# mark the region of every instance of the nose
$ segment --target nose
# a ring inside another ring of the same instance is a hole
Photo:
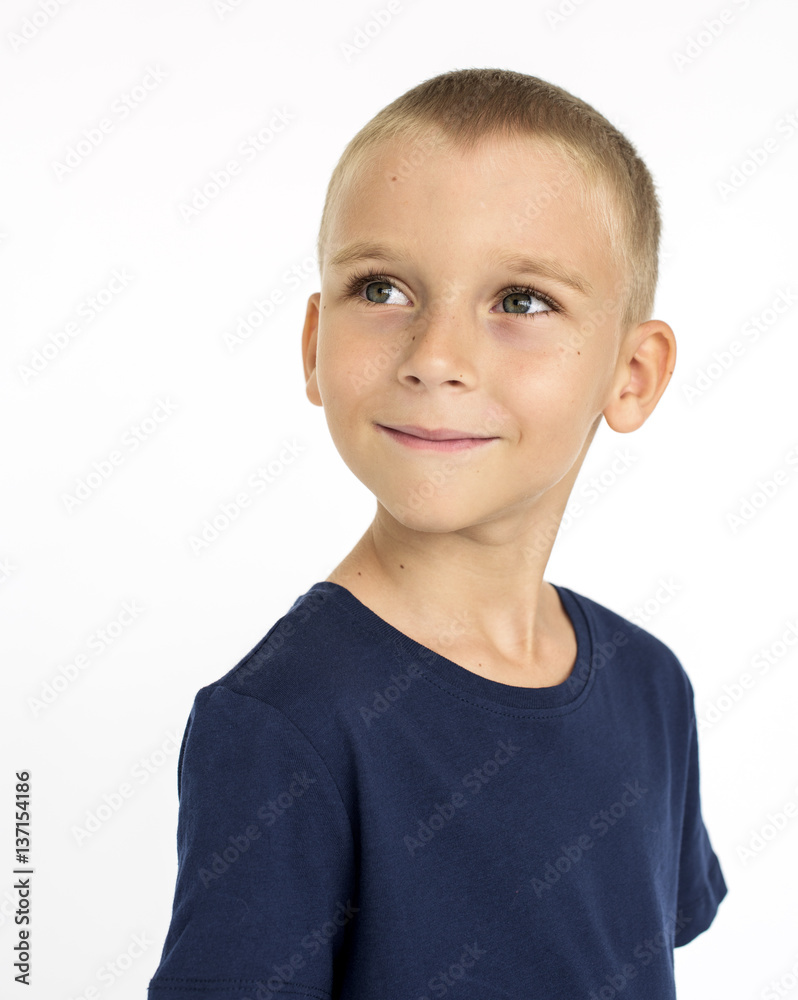
[[[430,387],[447,384],[470,386],[476,384],[478,347],[474,316],[468,314],[462,299],[451,290],[438,295],[418,315],[415,321],[407,330],[407,343],[397,367],[397,377],[401,380]]]

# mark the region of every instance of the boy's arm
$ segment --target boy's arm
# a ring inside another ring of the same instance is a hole
[[[713,921],[720,903],[728,892],[718,859],[713,850],[701,815],[698,740],[692,684],[684,673],[689,694],[690,722],[689,746],[687,754],[688,770],[679,871],[678,902],[675,918],[675,947],[683,946],[707,929]]]
[[[353,839],[349,818],[333,778],[311,744],[284,714],[269,704],[213,684],[198,692],[187,724],[179,764],[178,869],[172,917],[159,965],[149,985],[148,1000],[225,1000],[268,994],[265,981],[278,977],[281,993],[323,998],[333,993],[334,959],[346,936],[345,928],[357,912],[353,872]]]

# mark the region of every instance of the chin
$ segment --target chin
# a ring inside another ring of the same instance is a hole
[[[458,511],[453,505],[450,498],[433,497],[428,499],[414,497],[405,502],[398,502],[387,503],[378,497],[380,504],[389,516],[409,530],[432,533],[449,533],[461,530],[476,523],[476,513],[470,516],[465,512]]]

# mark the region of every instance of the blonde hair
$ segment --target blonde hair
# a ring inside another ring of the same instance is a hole
[[[540,141],[543,148],[561,154],[576,170],[582,201],[607,234],[611,255],[624,277],[621,287],[621,326],[624,330],[651,317],[658,278],[658,258],[661,227],[659,204],[652,176],[630,141],[593,107],[560,87],[533,76],[505,69],[471,68],[449,71],[422,82],[383,108],[348,142],[329,180],[316,246],[319,268],[323,270],[330,225],[351,185],[356,186],[361,171],[375,162],[384,143],[395,139],[410,143],[416,158],[445,147],[471,151],[485,138],[532,138]]]

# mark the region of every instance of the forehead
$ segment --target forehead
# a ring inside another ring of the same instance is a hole
[[[497,137],[482,140],[470,151],[439,140],[412,142],[397,140],[385,142],[346,179],[329,231],[328,252],[331,257],[346,246],[359,241],[402,248],[436,266],[482,264],[488,258],[533,252],[554,260],[562,266],[586,275],[595,290],[606,289],[618,278],[610,258],[608,232],[593,208],[608,196],[592,186],[581,167],[549,142],[523,137],[508,139]]]

